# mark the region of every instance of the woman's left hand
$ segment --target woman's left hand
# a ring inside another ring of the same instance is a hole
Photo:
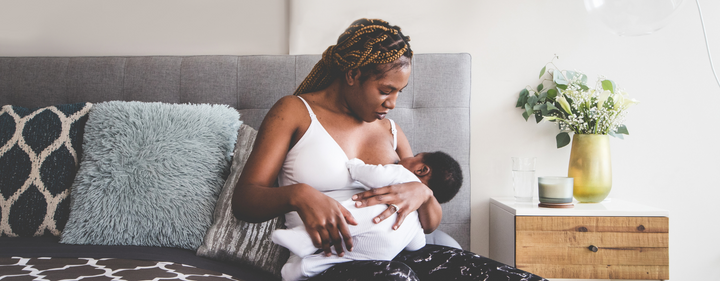
[[[419,182],[410,182],[406,183],[393,185],[380,188],[375,188],[352,196],[352,200],[356,201],[356,207],[364,207],[379,204],[388,204],[388,208],[379,215],[373,219],[373,223],[378,223],[389,217],[397,211],[398,217],[392,229],[398,229],[407,215],[417,210],[431,198],[434,198],[431,190],[426,186]]]

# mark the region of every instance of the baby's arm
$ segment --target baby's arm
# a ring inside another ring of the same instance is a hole
[[[378,188],[396,184],[415,181],[419,181],[413,173],[402,166],[394,164],[386,165],[369,165],[358,159],[355,158],[348,161],[346,164],[348,168],[352,179],[360,182],[364,185],[371,188]]]
[[[304,226],[300,226],[290,229],[278,229],[272,232],[272,241],[277,244],[286,248],[301,258],[314,253],[319,249],[314,246],[312,241]]]

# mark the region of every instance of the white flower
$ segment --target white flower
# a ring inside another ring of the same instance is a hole
[[[629,96],[625,91],[621,90],[615,95],[614,99],[616,99],[614,107],[615,110],[618,110],[625,109],[632,105],[639,103],[639,101],[633,98],[629,98]]]
[[[572,113],[570,106],[568,102],[564,97],[559,95],[556,99],[558,101],[565,112],[569,114],[573,114]]]
[[[599,94],[597,104],[598,109],[601,109],[604,105],[604,104],[610,96],[613,93],[609,92],[611,91],[605,90]]]

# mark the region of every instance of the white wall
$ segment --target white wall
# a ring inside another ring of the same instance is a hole
[[[654,34],[640,37],[617,37],[588,17],[581,0],[449,1],[380,1],[345,2],[339,7],[331,0],[296,0],[291,11],[291,26],[290,53],[321,53],[352,20],[362,17],[381,17],[402,27],[404,32],[412,38],[411,44],[416,53],[439,52],[467,52],[473,55],[473,71],[471,172],[472,182],[472,250],[483,255],[488,255],[488,218],[489,198],[495,196],[511,196],[510,156],[531,155],[538,157],[538,175],[566,175],[570,147],[556,150],[554,137],[557,131],[553,124],[525,122],[519,109],[514,108],[518,91],[526,85],[536,85],[539,70],[556,54],[561,58],[555,62],[559,67],[585,71],[593,82],[599,73],[611,79],[642,102],[630,110],[626,123],[631,133],[625,140],[611,139],[614,183],[610,196],[670,210],[670,271],[672,280],[703,280],[708,278],[703,269],[720,269],[720,248],[714,244],[720,228],[716,216],[720,214],[720,184],[713,176],[720,168],[720,135],[717,131],[715,105],[720,104],[720,89],[713,79],[706,53],[695,2],[687,1],[669,25]],[[720,2],[702,1],[713,53],[720,61]]]
[[[670,259],[672,280],[710,280],[708,269],[720,269],[720,249],[715,242],[720,230],[717,217],[720,213],[720,183],[712,175],[720,170],[720,136],[714,123],[720,99],[720,88],[714,82],[707,58],[695,2],[687,0],[673,21],[659,32],[643,37],[618,37],[597,25],[586,15],[582,0],[440,1],[380,0],[350,1],[323,0],[263,1],[92,1],[86,0],[38,1],[0,0],[0,56],[31,55],[279,54],[322,53],[353,20],[362,17],[380,17],[402,27],[417,53],[442,52],[467,52],[473,55],[472,138],[472,252],[488,255],[488,197],[512,195],[509,157],[517,155],[538,156],[538,175],[565,175],[570,148],[555,149],[554,136],[557,130],[551,125],[524,121],[514,106],[518,91],[526,85],[533,85],[541,67],[556,54],[561,58],[555,63],[562,68],[582,70],[594,81],[599,73],[615,81],[641,103],[630,110],[627,122],[631,135],[624,140],[612,139],[614,186],[610,196],[670,210]],[[713,55],[720,61],[720,2],[702,0]],[[285,34],[290,19],[290,35]]]
[[[245,0],[126,0],[120,1],[98,0],[0,0],[0,56],[93,56],[116,55],[185,55],[216,54],[223,55],[268,54],[287,54],[287,0],[265,0],[261,1]]]

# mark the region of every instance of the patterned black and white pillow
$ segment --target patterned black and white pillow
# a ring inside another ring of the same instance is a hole
[[[19,237],[27,237],[48,235],[59,236],[69,218],[70,189],[76,174],[80,158],[84,128],[92,103],[77,103],[30,109],[18,106],[4,105],[0,111],[0,236]]]

